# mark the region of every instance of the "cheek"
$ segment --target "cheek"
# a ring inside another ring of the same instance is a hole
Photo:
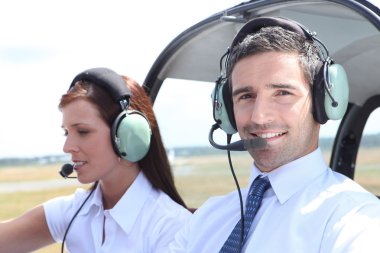
[[[107,140],[103,140],[100,144],[100,141],[92,150],[91,156],[92,154],[92,156],[96,161],[100,168],[101,167],[107,167],[111,162],[116,161],[117,161],[118,157],[114,149],[110,140],[111,139]]]
[[[291,117],[296,117],[300,119],[301,120],[305,120],[309,117],[312,116],[312,103],[310,98],[309,97],[307,98],[302,100],[294,104],[289,110]]]
[[[105,154],[114,154],[116,157],[116,154],[113,147],[111,138],[110,136],[108,137],[104,137],[102,141],[102,149],[103,149]]]
[[[246,111],[248,110],[243,110],[239,108],[239,109],[234,108],[234,114],[236,126],[238,131],[245,125],[250,121],[250,114]]]
[[[111,137],[109,132],[107,131],[102,132],[104,133],[100,133],[94,138],[89,142],[86,144],[88,149],[91,149],[92,153],[96,153],[100,156],[111,153],[111,152],[114,153],[113,148],[111,141]]]

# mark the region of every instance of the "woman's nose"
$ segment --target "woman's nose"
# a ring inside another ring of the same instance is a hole
[[[75,152],[79,150],[78,146],[73,138],[72,138],[68,136],[66,136],[66,139],[63,146],[63,152],[66,153],[70,153]]]

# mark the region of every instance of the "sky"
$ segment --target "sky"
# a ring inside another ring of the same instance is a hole
[[[108,67],[119,73],[129,75],[142,84],[151,66],[164,48],[179,34],[196,23],[216,13],[240,3],[240,0],[160,0],[133,1],[119,0],[69,0],[61,1],[39,0],[9,0],[0,2],[1,39],[0,44],[0,114],[1,119],[0,132],[0,158],[13,157],[28,157],[63,154],[62,147],[65,139],[61,127],[61,114],[57,107],[61,95],[65,93],[74,76],[85,69],[102,66]],[[171,131],[169,120],[175,118],[170,114],[162,116],[161,131]],[[164,142],[170,147],[176,146],[181,140],[181,146],[186,145],[186,140],[173,136]],[[196,140],[188,133],[184,132],[181,136],[190,142]],[[208,126],[200,136],[207,143]],[[210,90],[205,89],[202,93],[209,103]],[[184,99],[193,97],[180,96]],[[199,126],[192,124],[195,129]],[[199,102],[198,106],[205,106]],[[330,123],[336,127],[337,123]],[[195,110],[190,107],[186,110]],[[162,100],[159,95],[157,100]]]
[[[61,114],[57,107],[61,95],[65,93],[71,81],[76,74],[91,67],[106,66],[120,73],[129,75],[142,84],[152,64],[161,51],[179,34],[194,24],[220,11],[240,3],[235,0],[155,0],[139,1],[111,0],[107,1],[93,0],[70,0],[60,1],[38,0],[13,0],[0,2],[1,39],[0,44],[0,81],[1,85],[0,100],[1,125],[0,130],[0,158],[9,157],[29,157],[53,154],[63,154],[62,149],[64,138],[61,126]]]

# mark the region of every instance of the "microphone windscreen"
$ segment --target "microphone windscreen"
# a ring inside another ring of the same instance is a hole
[[[73,171],[73,165],[69,164],[64,164],[62,167],[60,172],[59,172],[61,176],[65,178],[69,176]]]
[[[257,137],[253,139],[245,139],[244,141],[244,145],[245,149],[249,150],[250,149],[261,149],[266,147],[267,143],[267,142],[264,138],[258,137]]]

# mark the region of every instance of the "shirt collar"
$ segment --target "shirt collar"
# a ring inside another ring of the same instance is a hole
[[[109,210],[110,214],[113,218],[127,234],[132,230],[133,226],[138,219],[137,218],[142,211],[144,205],[150,193],[153,189],[151,184],[146,177],[143,172],[140,172],[138,176],[116,205],[111,209]]]
[[[255,164],[253,165],[250,180],[250,184],[259,175],[267,175],[270,182],[272,188],[280,203],[282,204],[288,200],[291,196],[312,182],[316,178],[325,172],[328,168],[325,162],[320,147],[315,150],[307,155],[300,158],[289,163],[279,167],[272,171],[268,173],[263,173],[257,168]]]

